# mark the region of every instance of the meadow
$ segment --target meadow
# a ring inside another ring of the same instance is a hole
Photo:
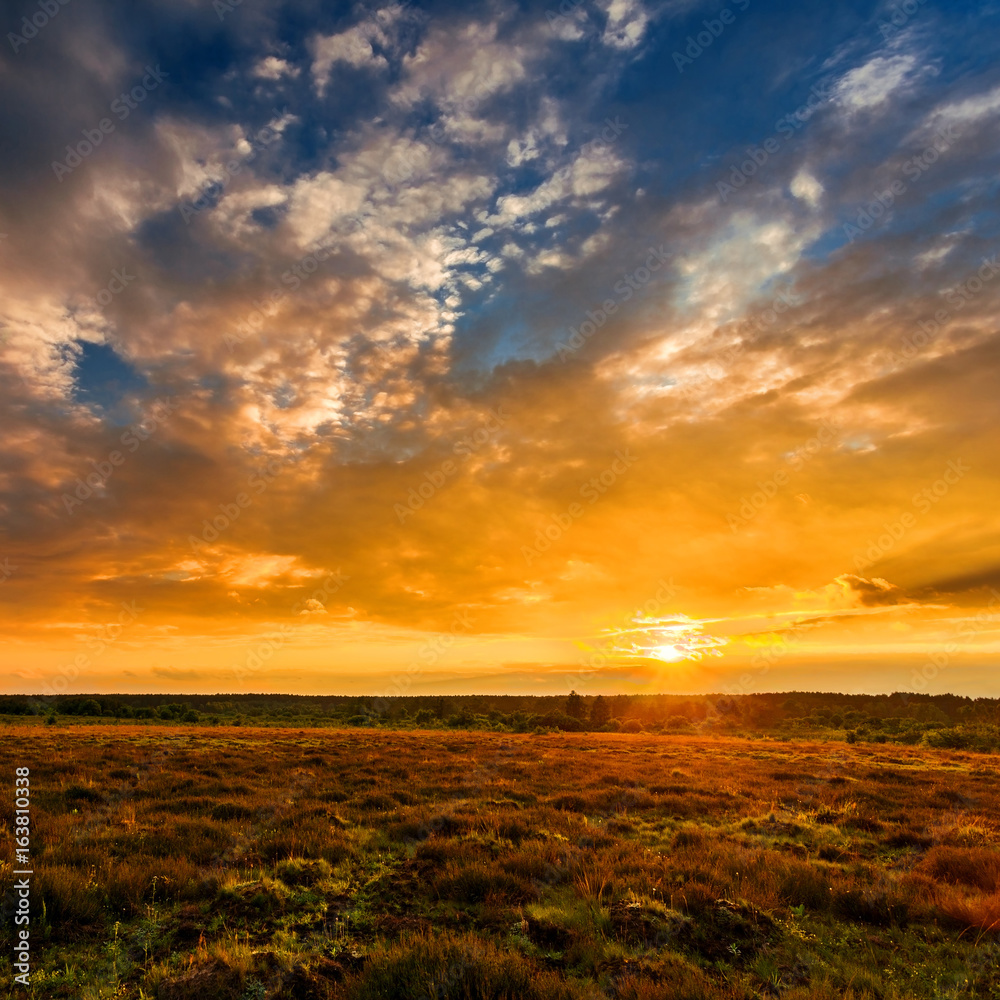
[[[1000,788],[995,754],[928,746],[678,733],[541,732],[507,733],[453,729],[279,728],[94,722],[70,725],[16,719],[2,730],[3,827],[13,829],[14,768],[31,769],[31,986],[12,985],[11,892],[4,897],[4,997],[153,1000],[373,1000],[377,998],[576,1000],[604,997],[639,1000],[1000,997]],[[0,885],[12,886],[12,851],[6,851]]]

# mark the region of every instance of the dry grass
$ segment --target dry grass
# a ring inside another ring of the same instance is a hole
[[[94,983],[117,979],[118,996],[250,1000],[260,997],[368,998],[377,996],[703,998],[781,996],[785,998],[935,996],[972,961],[970,949],[1000,937],[1000,799],[994,759],[960,751],[627,734],[495,735],[485,733],[159,729],[121,725],[15,731],[0,749],[6,767],[31,767],[36,871],[36,970],[50,969],[37,997],[111,997]],[[964,995],[992,995],[997,973],[975,966]],[[12,820],[9,799],[0,804],[0,820]]]

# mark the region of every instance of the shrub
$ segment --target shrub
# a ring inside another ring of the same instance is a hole
[[[472,935],[425,934],[406,937],[397,944],[381,948],[372,955],[363,973],[344,983],[343,1000],[384,1000],[388,998],[410,998],[433,997],[437,1000],[467,1000],[471,998],[496,998],[500,1000],[582,1000],[589,995],[576,985],[563,981],[553,972],[543,969],[516,953],[504,951]]]
[[[919,868],[938,881],[954,884],[961,884],[989,892],[1000,891],[1000,855],[994,850],[983,848],[936,846],[929,851],[920,864]]]
[[[297,859],[291,859],[281,862],[277,867],[277,873],[279,878],[289,886],[311,886],[330,877],[333,867],[323,858],[315,860]]]
[[[936,895],[936,907],[949,924],[962,928],[1000,935],[1000,894],[965,896],[952,889],[941,889]]]
[[[497,867],[478,864],[471,864],[437,880],[434,886],[442,898],[464,903],[479,903],[491,900],[512,904],[520,904],[538,899],[538,890],[526,880]]]

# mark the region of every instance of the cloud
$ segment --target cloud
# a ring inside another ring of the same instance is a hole
[[[252,71],[253,75],[261,79],[276,81],[285,76],[295,79],[299,74],[300,70],[285,60],[274,56],[267,56],[256,63]]]
[[[649,17],[640,0],[611,0],[604,6],[607,16],[606,26],[602,38],[603,43],[613,48],[626,50],[635,48],[641,41],[649,21]]]
[[[368,68],[379,70],[387,68],[389,63],[385,55],[375,51],[375,46],[387,52],[392,51],[397,27],[404,13],[403,5],[395,4],[376,9],[368,18],[346,30],[332,35],[316,35],[310,39],[309,46],[313,59],[311,71],[317,93],[321,96],[325,93],[333,68],[338,64],[342,63],[355,69]]]
[[[800,170],[794,177],[790,186],[791,193],[796,197],[804,201],[812,208],[817,208],[824,192],[822,184],[811,174],[805,170]]]
[[[765,4],[752,44],[701,56],[702,77],[661,72],[675,41],[652,24],[692,6],[614,3],[568,16],[557,32],[542,15],[486,6],[424,14],[391,6],[345,22],[326,16],[275,37],[275,9],[225,19],[176,4],[126,32],[100,3],[85,18],[68,5],[14,72],[1,72],[3,134],[18,136],[18,148],[2,159],[0,407],[5,445],[0,461],[1,556],[20,568],[0,589],[12,669],[76,654],[71,634],[88,635],[131,599],[147,608],[127,661],[148,687],[177,677],[150,663],[206,664],[196,682],[217,691],[235,650],[283,624],[293,630],[282,660],[321,687],[406,668],[401,648],[448,630],[458,609],[472,617],[463,676],[473,685],[501,662],[577,670],[575,642],[644,605],[668,573],[679,585],[674,613],[734,631],[811,619],[841,645],[828,662],[882,656],[883,620],[904,619],[914,645],[937,633],[936,601],[976,608],[999,555],[994,526],[998,284],[975,277],[996,245],[988,206],[995,172],[997,87],[956,20],[948,39],[920,56],[899,44],[860,60],[872,43],[844,21],[789,20]],[[169,79],[62,179],[45,172],[157,54],[162,38],[177,39]],[[829,51],[844,52],[837,100],[800,123],[733,199],[721,202],[715,184],[805,98]],[[957,456],[974,470],[861,572],[853,557],[886,533]],[[109,345],[121,365],[100,378],[114,405],[100,412],[81,395],[83,345]],[[847,240],[842,226],[898,177],[908,188],[859,240]],[[903,168],[949,121],[962,138],[915,180]],[[583,491],[625,448],[637,461],[592,503]],[[158,395],[179,401],[170,419],[131,439]],[[207,27],[229,58],[224,68],[197,62]],[[736,533],[726,517],[759,493],[767,499]],[[350,580],[341,592],[314,598],[326,575],[342,564]],[[800,47],[803,67],[774,81],[790,45]],[[115,270],[137,276],[104,303]],[[190,542],[218,522],[219,537],[195,553]],[[838,428],[829,443],[809,447],[827,418]],[[720,108],[719,94],[751,95],[752,104]],[[498,406],[508,415],[499,429],[482,430]],[[610,120],[628,127],[597,142]],[[581,347],[559,352],[575,330]]]
[[[885,103],[898,90],[912,79],[918,66],[917,58],[911,54],[898,54],[886,56],[877,55],[864,64],[846,73],[837,84],[835,92],[837,100],[850,111],[862,111],[874,109]]]

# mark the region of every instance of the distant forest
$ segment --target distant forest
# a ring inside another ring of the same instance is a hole
[[[90,694],[48,697],[26,695],[0,697],[0,716],[43,716],[49,725],[76,718],[207,725],[340,726],[477,729],[501,732],[577,731],[722,734],[826,738],[929,745],[991,752],[1000,748],[1000,699],[905,693],[874,695],[802,692],[691,696],[669,695],[580,695],[572,691],[566,696],[476,695],[390,697],[257,694]]]

